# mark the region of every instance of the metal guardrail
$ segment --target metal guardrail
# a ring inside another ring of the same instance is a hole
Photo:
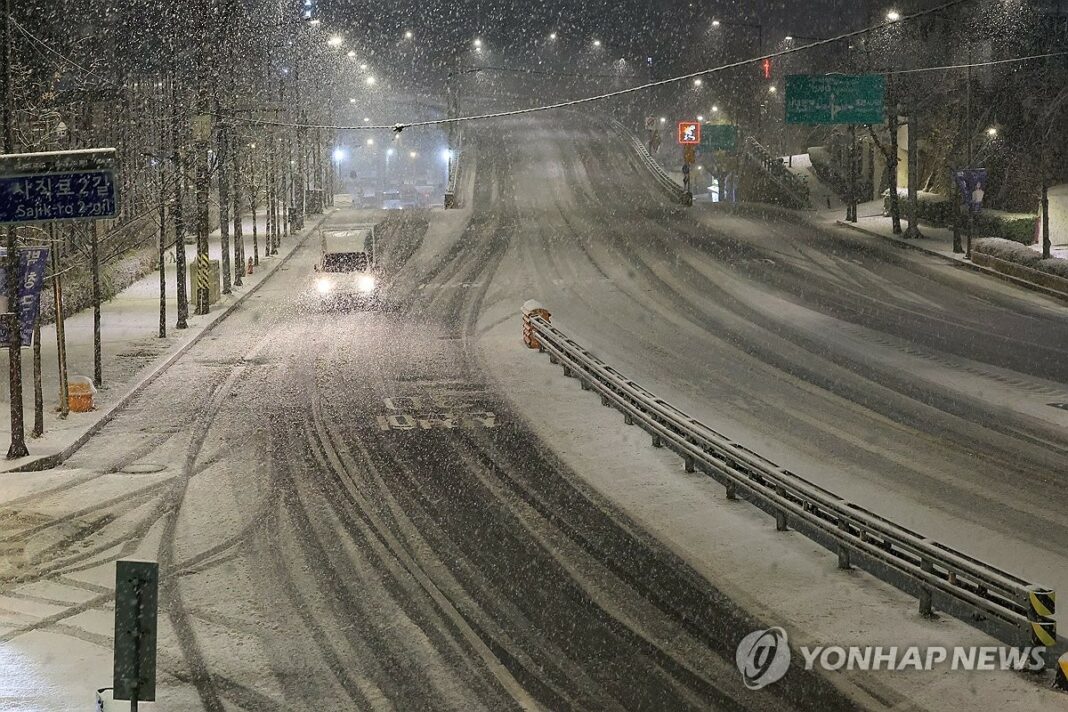
[[[749,136],[744,141],[742,151],[743,156],[752,164],[760,168],[768,178],[774,182],[798,208],[805,209],[809,208],[809,190],[805,182],[792,173],[783,166],[779,157],[775,156],[753,137]]]
[[[840,569],[856,565],[901,590],[918,598],[921,615],[931,615],[936,608],[952,615],[1012,646],[1047,646],[1063,652],[1065,644],[1056,637],[1052,591],[927,538],[863,508],[783,468],[689,416],[608,366],[536,312],[525,309],[525,325],[534,339],[528,344],[549,353],[551,361],[563,365],[565,375],[579,379],[584,390],[596,390],[604,404],[622,412],[627,425],[638,425],[651,435],[654,447],[667,447],[683,457],[687,472],[699,470],[725,486],[728,499],[742,498],[775,518],[778,530],[794,529],[838,555]]]
[[[617,120],[612,118],[611,122],[614,128],[624,140],[630,142],[639,158],[652,174],[659,184],[671,197],[673,201],[685,205],[692,205],[692,195],[674,180],[667,172],[649,153],[642,141]]]

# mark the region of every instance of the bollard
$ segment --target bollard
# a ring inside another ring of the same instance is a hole
[[[252,275],[254,270],[254,265],[253,258],[249,256],[246,271],[246,275]]]
[[[1028,590],[1028,598],[1027,615],[1031,628],[1031,645],[1052,648],[1056,643],[1056,624],[1052,617],[1055,613],[1055,591],[1038,586],[1030,586]]]
[[[524,343],[528,348],[541,350],[540,341],[536,338],[531,320],[532,317],[537,316],[549,322],[551,318],[551,313],[538,302],[534,300],[529,300],[522,305],[523,325],[522,334]],[[551,359],[552,363],[556,363],[557,362]]]

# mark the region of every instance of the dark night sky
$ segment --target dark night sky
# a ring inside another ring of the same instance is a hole
[[[579,45],[596,36],[602,40],[606,49],[619,56],[640,57],[653,53],[664,66],[681,55],[702,51],[694,44],[695,29],[707,30],[712,17],[764,24],[765,48],[780,40],[784,34],[823,36],[837,30],[858,28],[870,3],[866,0],[769,0],[764,2],[719,0],[692,2],[685,0],[589,0],[583,3],[572,0],[399,0],[395,2],[367,2],[363,0],[318,0],[325,25],[345,28],[346,34],[361,44],[368,43],[378,52],[388,53],[407,28],[416,33],[426,57],[441,56],[451,48],[465,46],[478,34],[493,46],[517,49],[543,39],[552,29],[560,32],[560,38]],[[747,30],[733,28],[743,40]]]

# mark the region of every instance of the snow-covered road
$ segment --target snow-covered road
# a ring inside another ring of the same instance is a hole
[[[220,328],[186,354],[61,469],[32,475],[24,495],[0,505],[7,568],[0,569],[0,664],[19,671],[21,684],[0,686],[4,710],[75,709],[110,680],[111,590],[115,558],[147,558],[161,563],[160,702],[167,709],[851,709],[855,704],[822,678],[794,666],[783,681],[757,692],[745,689],[733,663],[737,640],[765,622],[738,608],[708,580],[583,483],[583,472],[533,432],[546,432],[544,409],[523,409],[500,370],[502,341],[488,338],[511,320],[518,340],[518,307],[527,298],[540,298],[569,330],[630,376],[736,439],[814,481],[955,546],[1047,583],[1068,585],[1063,493],[1055,487],[1068,451],[1068,413],[1045,404],[1068,400],[1068,321],[1055,303],[933,260],[799,223],[791,214],[687,210],[665,203],[619,139],[574,116],[507,121],[469,133],[469,192],[465,211],[400,216],[378,233],[389,289],[383,310],[326,314],[307,298],[318,247],[312,240]],[[358,211],[340,210],[331,223],[364,222]]]

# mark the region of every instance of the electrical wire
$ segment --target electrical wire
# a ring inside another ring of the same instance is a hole
[[[951,70],[983,67],[1011,63],[1015,63],[1047,58],[1062,56],[1068,56],[1068,51],[1061,51],[1048,53],[1004,59],[987,61],[967,64],[948,65],[933,67],[927,67],[887,71],[881,73],[893,75],[938,71],[947,71]]]
[[[433,126],[510,117],[573,107],[626,95],[758,63],[860,36],[891,26],[900,24],[943,11],[972,0],[950,0],[935,7],[906,15],[892,21],[887,20],[872,26],[796,47],[711,68],[593,96],[534,107],[450,118],[383,125],[323,125],[280,122],[249,118],[236,119],[256,125],[298,129],[345,131],[376,130],[391,130],[398,133],[408,128]]]
[[[13,17],[8,14],[8,18],[13,25],[30,40],[50,53],[89,76],[96,76],[94,72],[85,68],[59,52],[45,42],[34,35]]]

